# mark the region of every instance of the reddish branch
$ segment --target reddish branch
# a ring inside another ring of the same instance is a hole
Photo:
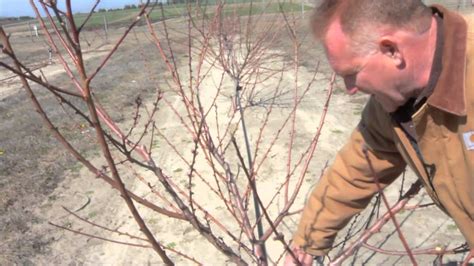
[[[98,140],[113,176],[115,180],[115,183],[141,230],[147,237],[154,250],[159,254],[165,264],[169,265],[173,265],[173,264],[164,251],[160,246],[136,209],[131,197],[125,187],[117,170],[106,140],[105,135],[99,122],[96,110],[91,95],[90,89],[87,85],[84,89],[84,100],[86,101],[89,108],[90,116],[91,121],[95,128]],[[45,122],[54,135],[73,153],[79,155],[51,122],[45,113],[30,87],[26,78],[22,75],[20,77],[24,87],[33,103],[36,108],[37,112],[41,114]],[[7,37],[3,30],[0,27],[0,39],[8,53],[14,54]],[[81,66],[83,66],[82,57],[78,57],[78,70],[80,71],[83,78],[86,76],[85,71]],[[15,60],[14,62],[18,71],[22,71],[20,66]]]
[[[71,211],[65,207],[63,206],[62,208],[71,215],[83,222],[84,222],[90,225],[112,233],[117,233],[115,234],[126,236],[132,239],[144,241],[148,242],[148,239],[147,239],[132,235],[126,232],[122,232],[117,229],[111,229],[109,228],[90,221],[76,214],[75,212]]]
[[[63,226],[50,222],[47,223],[55,227],[71,232],[75,234],[81,235],[95,239],[116,244],[124,245],[133,247],[144,248],[152,248],[152,246],[126,242],[122,241],[115,240],[103,237],[101,237],[95,234],[87,233],[64,226]],[[162,246],[163,249],[168,250],[197,264],[198,265],[203,265],[195,259],[173,248]],[[101,226],[100,226],[89,221],[87,221],[88,223],[101,228],[101,229],[116,232],[116,230],[114,230]],[[81,219],[85,221],[85,219],[81,218],[80,217],[76,215],[76,217]]]
[[[368,165],[377,187],[380,195],[388,211],[389,216],[395,226],[396,230],[403,245],[413,265],[417,265],[416,259],[415,259],[413,254],[402,232],[399,224],[397,220],[396,219],[395,215],[392,211],[389,203],[386,197],[382,187],[379,181],[378,175],[376,173],[373,167],[372,162],[369,157],[367,148],[366,146],[363,150],[364,155],[367,161]]]
[[[474,249],[471,249],[469,253],[467,255],[462,264],[462,266],[468,266],[470,261],[473,259],[474,259]]]
[[[309,165],[316,149],[322,130],[323,126],[325,122],[326,115],[329,107],[329,103],[334,89],[335,74],[332,74],[331,81],[328,87],[327,95],[323,110],[321,116],[318,128],[315,135],[312,140],[307,155],[305,159],[305,163],[302,169],[299,177],[296,184],[292,195],[286,203],[285,201],[285,205],[278,216],[273,222],[273,224],[277,225],[282,222],[283,218],[287,215],[290,208],[293,204],[299,192],[303,182],[305,176],[308,170]],[[268,230],[263,237],[264,239],[268,238],[272,231]]]
[[[80,216],[64,207],[63,208],[64,210],[73,216],[81,221],[86,223],[94,227],[97,227],[103,230],[120,235],[126,236],[132,239],[134,239],[148,242],[148,239],[146,239],[132,235],[126,232],[123,232],[117,229],[112,229],[104,226],[90,221],[90,220],[80,217]],[[187,255],[172,248],[163,246],[163,248],[179,255],[199,265],[201,265],[201,263],[200,263],[193,258]],[[125,244],[134,246],[138,246],[139,245],[127,243],[122,242],[118,244]],[[117,243],[117,241],[109,240],[105,240],[107,241]],[[88,236],[96,238],[97,238],[95,235],[91,236],[89,233]],[[148,248],[153,248],[150,246],[142,246]],[[55,226],[57,226],[57,225],[50,223],[51,224]],[[63,228],[64,230],[64,227],[60,227]]]
[[[102,237],[98,236],[94,234],[87,233],[72,229],[65,226],[58,225],[54,223],[50,222],[47,223],[51,225],[61,229],[72,232],[76,234],[83,235],[88,237],[97,239],[102,240],[107,242],[111,242],[117,244],[125,245],[130,246],[144,248],[152,248],[152,246],[148,245],[138,244],[120,241]]]
[[[455,254],[458,252],[454,249],[447,250],[445,247],[433,247],[431,248],[416,249],[412,250],[412,254],[417,255],[442,255]],[[409,254],[405,251],[401,251],[387,250],[375,247],[375,246],[365,243],[364,242],[363,246],[368,249],[382,254],[391,255],[402,256],[406,256]]]
[[[353,255],[355,251],[365,244],[374,234],[379,233],[381,229],[388,221],[392,220],[393,215],[403,210],[406,205],[410,199],[414,197],[420,190],[422,186],[421,181],[415,182],[396,204],[391,208],[369,228],[361,235],[338,256],[331,261],[331,265],[340,265],[348,258]]]

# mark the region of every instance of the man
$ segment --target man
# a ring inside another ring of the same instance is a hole
[[[427,7],[419,0],[325,0],[316,10],[312,22],[315,35],[322,40],[331,67],[344,81],[348,93],[353,94],[359,91],[370,94],[371,98],[364,109],[360,123],[351,136],[348,142],[339,152],[333,164],[319,182],[308,199],[291,246],[300,263],[310,265],[314,256],[323,256],[329,252],[338,231],[346,225],[353,216],[363,210],[378,191],[374,178],[363,153],[363,147],[368,147],[368,155],[383,188],[389,185],[403,172],[407,164],[414,170],[435,203],[446,213],[451,216],[466,239],[471,249],[474,247],[474,20],[469,20],[440,6]],[[286,264],[291,265],[296,262],[288,254]]]

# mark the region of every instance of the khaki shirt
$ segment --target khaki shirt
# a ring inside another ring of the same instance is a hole
[[[443,36],[444,40],[442,60],[442,70],[433,92],[423,107],[412,116],[418,139],[418,143],[425,165],[416,152],[407,136],[374,99],[370,99],[363,112],[361,122],[352,134],[348,142],[338,153],[333,164],[319,182],[308,199],[297,230],[293,239],[295,244],[313,255],[322,255],[327,253],[331,247],[338,231],[344,227],[354,215],[363,210],[378,191],[362,150],[365,145],[369,147],[369,156],[383,188],[393,182],[404,170],[407,164],[411,167],[423,183],[426,190],[436,204],[453,219],[471,248],[474,248],[474,17],[463,17],[440,6],[434,6],[443,16]],[[435,165],[436,171],[426,171],[426,165]]]

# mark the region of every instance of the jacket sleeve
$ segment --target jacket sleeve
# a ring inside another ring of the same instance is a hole
[[[398,177],[406,167],[406,163],[398,152],[393,141],[393,131],[390,117],[372,97],[365,107],[359,124],[350,137],[349,141],[338,153],[333,164],[326,172],[314,189],[307,201],[297,230],[293,238],[294,244],[302,248],[308,253],[314,255],[323,255],[329,252],[338,231],[346,225],[354,215],[362,211],[369,203],[371,199],[378,191],[362,150],[365,144],[368,148],[368,154],[382,187],[386,187]]]

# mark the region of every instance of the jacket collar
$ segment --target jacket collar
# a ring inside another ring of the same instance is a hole
[[[465,91],[465,76],[466,54],[467,24],[462,16],[438,5],[432,5],[433,11],[439,14],[443,19],[443,35],[444,41],[442,53],[442,69],[437,83],[432,94],[427,101],[428,104],[442,110],[458,116],[466,116]]]

